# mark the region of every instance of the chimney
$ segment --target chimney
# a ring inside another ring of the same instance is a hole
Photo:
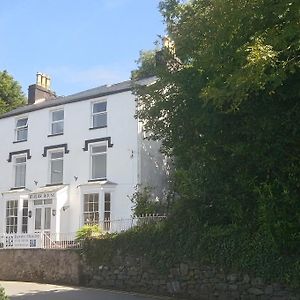
[[[47,100],[50,100],[56,98],[56,96],[55,92],[51,91],[50,88],[51,79],[48,75],[38,72],[36,75],[36,83],[29,86],[28,91],[28,104],[32,104],[40,102]]]

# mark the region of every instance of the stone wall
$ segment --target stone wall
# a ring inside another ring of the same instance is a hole
[[[204,300],[216,299],[223,300],[232,300],[236,299],[245,300],[265,300],[269,299],[276,300],[293,300],[300,299],[300,293],[289,290],[281,284],[264,282],[261,278],[252,278],[246,274],[227,274],[222,270],[213,267],[203,266],[193,263],[181,263],[171,269],[166,273],[159,272],[153,269],[144,259],[132,257],[127,257],[123,258],[116,255],[113,262],[109,265],[91,266],[84,264],[83,273],[85,280],[85,284],[90,286],[120,289],[131,291],[139,291],[153,294],[168,295],[173,295],[191,299]]]
[[[12,249],[6,250],[2,249],[0,252],[0,280],[32,281],[36,282],[55,283],[69,284],[74,285],[79,284],[80,268],[80,257],[79,253],[74,251],[56,250],[30,249]]]
[[[300,300],[300,292],[290,290],[279,283],[269,283],[259,278],[250,277],[246,274],[229,274],[218,268],[203,266],[193,263],[183,262],[173,267],[165,273],[154,269],[144,258],[128,256],[115,255],[110,263],[105,265],[89,265],[86,260],[82,259],[77,251],[71,250],[0,250],[0,280],[15,280],[76,285],[80,284],[95,287],[118,289],[129,291],[137,291],[152,294],[181,296],[186,299],[209,300],[213,299],[224,300],[232,300],[236,299],[245,300]]]

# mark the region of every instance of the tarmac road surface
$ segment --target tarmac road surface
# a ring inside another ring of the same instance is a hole
[[[122,292],[99,289],[76,287],[71,287],[55,285],[24,282],[0,281],[0,286],[4,287],[7,295],[9,296],[10,300],[144,300],[167,299],[169,298],[155,297],[147,296],[139,294]]]

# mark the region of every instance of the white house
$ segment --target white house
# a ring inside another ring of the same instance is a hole
[[[38,73],[36,84],[29,86],[29,104],[0,116],[0,234],[31,234],[43,232],[54,233],[73,233],[85,223],[102,224],[103,219],[116,220],[130,218],[132,206],[130,196],[134,193],[136,184],[150,185],[160,192],[166,181],[165,159],[159,152],[159,142],[144,141],[141,122],[134,118],[136,107],[135,97],[132,93],[132,81],[127,81],[109,86],[102,86],[65,97],[57,97],[49,90],[50,82],[48,77]],[[152,79],[144,79],[139,84],[150,84]],[[110,230],[110,222],[105,229]]]

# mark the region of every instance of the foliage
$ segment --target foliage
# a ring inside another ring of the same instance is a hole
[[[164,47],[164,62],[155,66],[156,83],[146,86],[136,86],[139,108],[137,115],[153,139],[161,139],[165,152],[175,158],[175,193],[180,196],[174,208],[174,224],[183,218],[192,218],[202,227],[209,228],[235,226],[247,231],[251,235],[259,236],[260,231],[268,234],[278,255],[298,255],[300,247],[300,142],[300,108],[299,104],[300,56],[300,2],[291,0],[274,1],[268,0],[194,0],[182,3],[175,0],[164,0],[160,6],[166,22],[168,34],[175,43],[175,55]],[[189,232],[189,228],[182,228],[185,233]]]
[[[155,75],[155,52],[153,51],[140,51],[140,56],[138,60],[136,62],[138,65],[138,69],[132,71],[131,74],[131,79],[135,80],[144,78]]]
[[[77,230],[76,235],[76,240],[85,240],[93,238],[98,237],[102,234],[102,231],[99,225],[84,225],[79,229]]]
[[[14,80],[12,76],[6,71],[0,71],[0,114],[4,113],[16,108],[25,104],[25,97],[18,82]]]
[[[150,215],[157,214],[161,215],[166,212],[166,205],[159,199],[153,199],[152,190],[152,188],[148,186],[144,186],[138,185],[135,192],[131,197],[131,201],[133,204],[133,215],[138,217],[138,216],[150,214]]]
[[[0,285],[0,300],[9,300],[9,299],[6,295],[4,290]]]
[[[197,262],[203,265],[213,265],[224,269],[229,272],[242,272],[254,276],[258,276],[271,281],[284,283],[299,289],[300,277],[300,256],[281,255],[270,233],[261,231],[254,234],[235,226],[216,226],[204,227],[194,220],[179,220],[185,223],[173,220],[137,227],[123,233],[106,235],[104,239],[89,239],[84,242],[83,255],[89,264],[95,266],[113,264],[116,259],[116,255],[125,256],[131,255],[144,258],[154,268],[163,273],[167,272],[178,263],[186,261]],[[186,228],[190,230],[187,235]]]

